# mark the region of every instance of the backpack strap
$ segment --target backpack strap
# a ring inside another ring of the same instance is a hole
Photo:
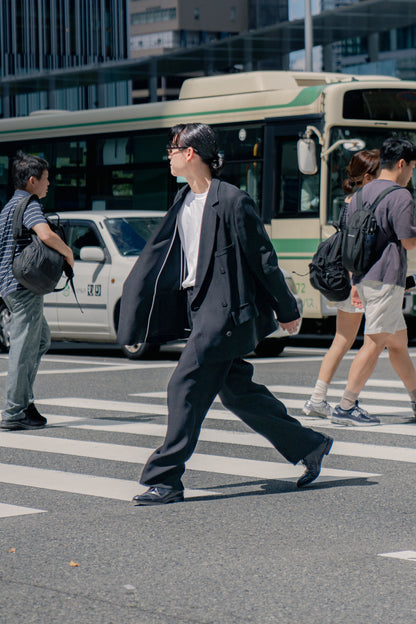
[[[14,240],[14,244],[13,245],[11,263],[13,263],[15,256],[17,243],[18,239],[23,236],[23,216],[26,209],[29,204],[33,201],[39,201],[37,194],[32,194],[22,199],[16,206],[13,213],[12,232]]]
[[[397,184],[394,184],[384,189],[381,193],[380,193],[369,207],[368,211],[374,214],[375,210],[378,205],[387,195],[393,191],[399,189],[404,188]],[[363,207],[363,203],[362,196],[363,186],[356,192],[357,206],[357,210],[361,210]]]

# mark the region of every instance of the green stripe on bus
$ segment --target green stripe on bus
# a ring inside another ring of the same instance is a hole
[[[273,239],[272,243],[277,253],[297,253],[314,254],[320,241],[319,239]]]
[[[307,87],[302,90],[292,101],[285,104],[277,104],[273,105],[243,108],[186,113],[187,118],[198,116],[229,114],[234,114],[270,110],[268,111],[296,106],[305,106],[310,104],[319,97],[322,91],[327,85],[318,85],[320,86]],[[123,124],[173,119],[184,116],[184,112],[175,114],[163,115],[125,119],[117,119],[102,121],[69,124],[31,128],[16,129],[7,132],[8,135],[16,133],[27,132],[51,131],[60,129],[81,128],[89,126],[102,126],[110,124]],[[98,112],[104,109],[97,109]],[[176,102],[181,102],[181,100],[176,100]],[[183,100],[184,103],[189,100]]]

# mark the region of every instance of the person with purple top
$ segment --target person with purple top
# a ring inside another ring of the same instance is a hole
[[[331,421],[338,424],[359,426],[376,425],[380,423],[380,419],[369,414],[358,405],[358,397],[375,368],[381,352],[387,347],[391,364],[409,393],[413,413],[416,419],[416,372],[408,351],[407,329],[402,310],[402,305],[406,281],[407,265],[406,251],[416,247],[416,226],[414,220],[414,203],[411,193],[405,188],[411,180],[416,161],[416,147],[409,139],[392,137],[384,141],[380,151],[380,174],[378,178],[364,186],[362,192],[363,205],[371,205],[383,190],[393,185],[400,186],[381,200],[376,209],[378,258],[364,276],[354,276],[353,280],[364,307],[365,317],[364,343],[352,362],[348,376],[347,385],[339,405],[334,408]],[[355,195],[348,206],[347,221],[357,208],[357,201]]]

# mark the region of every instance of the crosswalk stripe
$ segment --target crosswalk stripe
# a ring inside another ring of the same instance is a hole
[[[1,445],[12,448],[92,458],[144,464],[154,449],[142,447],[137,447],[107,443],[31,435],[22,435],[10,433],[1,437]],[[187,463],[187,468],[192,470],[250,477],[271,479],[296,480],[303,471],[303,467],[271,461],[258,460],[194,453]],[[344,470],[325,469],[322,473],[327,479],[359,478],[379,475],[368,473]],[[65,477],[66,483],[70,477],[71,484],[76,483],[82,479],[81,475],[72,475]],[[4,481],[9,482],[3,472],[3,464],[0,464],[0,482]],[[54,484],[59,486],[50,489],[61,489],[62,483],[54,479]],[[33,468],[25,468],[30,474]],[[87,480],[95,479],[90,475]],[[47,473],[56,471],[43,471]],[[92,494],[98,496],[102,494]],[[62,473],[58,475],[71,473]]]
[[[9,433],[0,437],[0,447],[51,452],[124,461],[134,463],[144,462],[148,458],[143,456],[139,458],[135,446],[108,445],[101,451],[96,443],[32,435],[25,435]],[[49,416],[49,424],[64,425],[70,428],[94,431],[102,431],[114,433],[127,433],[136,435],[158,437],[164,438],[166,431],[166,425],[151,423],[121,423],[117,421],[94,419],[85,420],[77,417],[59,416]],[[416,449],[361,443],[339,442],[335,441],[330,454],[354,457],[364,457],[374,459],[382,459],[400,462],[416,463]],[[202,428],[199,439],[203,442],[210,442],[260,448],[275,448],[268,440],[256,433],[232,431],[208,428]]]
[[[369,377],[371,378],[366,381],[365,387],[371,386],[374,387],[382,387],[385,389],[386,387],[395,388],[399,388],[403,389],[404,387],[402,381],[398,379],[392,380],[391,379],[387,380],[373,378]],[[348,380],[344,379],[345,380],[339,380],[331,381],[331,385],[338,385],[345,386]]]
[[[7,504],[3,503],[0,503],[0,518],[10,517],[15,516],[26,515],[38,513],[44,513],[45,510],[29,508],[24,507],[20,506]]]
[[[57,491],[126,501],[131,499],[135,494],[143,492],[146,488],[133,481],[75,473],[9,464],[0,464],[0,482]],[[219,494],[211,490],[197,490],[186,490],[185,497],[190,498],[212,496]]]
[[[66,397],[62,398],[37,399],[36,403],[42,405],[47,405],[57,407],[72,407],[72,408],[123,413],[130,413],[136,415],[143,415],[150,414],[162,416],[167,416],[167,406],[164,404],[102,400],[79,398],[71,398]],[[373,404],[370,409],[372,413],[393,415],[406,414],[413,417],[413,412],[407,407],[397,406],[391,407]],[[206,418],[210,420],[227,421],[239,421],[239,418],[227,410],[213,407],[209,411]],[[318,426],[330,429],[340,428],[340,425],[332,424],[329,420],[295,415],[298,420],[306,426]],[[283,401],[288,409],[300,409],[304,406],[304,401],[299,399],[293,399],[284,397]],[[382,432],[384,425],[376,427],[378,432]],[[411,423],[406,423],[406,427],[411,427]],[[412,430],[411,435],[415,435],[416,431]],[[385,432],[391,433],[392,431]]]
[[[57,406],[60,407],[71,407],[79,409],[92,409],[100,411],[107,411],[123,413],[144,414],[167,415],[167,405],[132,402],[90,399],[84,398],[64,397],[62,398],[37,399],[36,404]],[[211,408],[209,418],[216,420],[239,420],[237,417],[227,410]]]
[[[59,398],[37,399],[37,404],[61,407],[70,407],[80,409],[92,409],[100,411],[107,411],[123,413],[144,414],[167,415],[167,408],[166,404],[143,403],[139,402],[115,401],[83,398],[57,397]],[[393,415],[406,414],[413,416],[410,404],[406,406],[394,406],[373,404],[367,406],[372,413]],[[239,418],[227,410],[213,407],[209,411],[207,417],[213,420],[222,420],[237,421]],[[283,403],[290,409],[297,409],[301,410],[304,404],[305,400],[282,397]]]
[[[407,402],[408,406],[390,406],[373,404],[369,407],[372,413],[383,414],[391,414],[395,415],[408,413],[411,416],[413,416],[413,412],[410,406],[407,395],[402,400]],[[286,407],[292,409],[302,409],[305,403],[305,399],[294,399],[283,396],[282,400]],[[129,395],[132,396],[147,398],[166,398],[166,391],[164,392],[134,393]],[[315,422],[323,421],[318,418]],[[338,398],[341,399],[341,393]],[[298,414],[295,418],[299,418]]]
[[[59,368],[55,367],[51,369],[43,369],[38,371],[37,375],[65,374],[81,374],[93,372],[102,372],[106,373],[112,371],[136,370],[145,369],[149,369],[149,365],[144,364],[140,365],[132,364],[122,364],[118,365],[106,366],[100,365],[89,367],[78,366],[74,368]],[[174,361],[173,363],[157,363],[156,365],[152,365],[151,368],[171,368],[175,365]],[[6,377],[8,374],[7,370],[0,372],[0,377]]]
[[[406,402],[410,402],[409,396],[404,389],[402,393],[388,392],[376,392],[363,390],[360,394],[360,401],[365,398],[367,399],[393,401]],[[270,385],[268,387],[270,391],[278,394],[281,393],[293,394],[297,395],[300,394],[307,398],[313,393],[313,387],[276,385]],[[331,396],[341,398],[343,393],[343,389],[328,388],[328,396]]]

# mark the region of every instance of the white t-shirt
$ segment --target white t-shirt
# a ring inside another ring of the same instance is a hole
[[[208,191],[201,194],[195,194],[191,189],[186,196],[178,214],[178,225],[180,238],[186,261],[186,269],[185,278],[182,284],[183,288],[193,287],[195,284],[198,256],[202,221],[205,204]]]

